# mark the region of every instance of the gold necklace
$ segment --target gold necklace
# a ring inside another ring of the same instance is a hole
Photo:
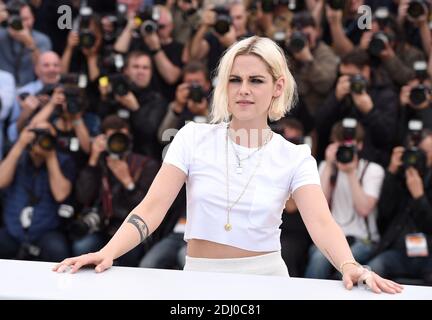
[[[232,209],[238,202],[244,194],[252,179],[255,175],[259,166],[260,166],[262,158],[262,153],[260,153],[260,156],[256,166],[255,167],[253,172],[249,178],[245,186],[238,197],[230,207],[229,201],[230,203],[229,190],[229,175],[228,152],[228,138],[229,124],[227,124],[226,141],[225,147],[226,155],[226,182],[227,189],[226,187],[227,197],[227,219],[226,223],[224,227],[226,231],[230,231],[232,229],[232,225],[230,223],[230,214]],[[269,140],[269,139],[265,141],[265,143],[259,148],[260,150],[265,146],[266,146]],[[271,130],[270,132],[269,136],[271,134]]]

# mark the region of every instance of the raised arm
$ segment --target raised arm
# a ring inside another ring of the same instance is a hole
[[[75,272],[83,266],[90,264],[96,265],[95,272],[101,272],[112,266],[114,260],[126,253],[145,240],[151,233],[155,231],[162,221],[166,213],[172,204],[186,180],[186,175],[183,171],[172,165],[164,163],[155,178],[147,194],[138,206],[134,208],[117,231],[109,242],[100,251],[66,259],[54,267],[52,271],[63,272],[69,267]]]
[[[332,264],[333,266],[343,274],[343,281],[346,288],[351,289],[355,283],[364,280],[369,287],[376,293],[384,292],[393,293],[400,292],[402,287],[394,282],[384,279],[372,272],[368,272],[355,261],[344,234],[331,215],[327,202],[319,185],[305,185],[298,188],[294,191],[293,196],[305,224],[312,239],[316,245]]]

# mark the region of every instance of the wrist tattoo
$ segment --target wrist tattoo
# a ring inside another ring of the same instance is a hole
[[[131,215],[128,221],[128,223],[130,223],[133,225],[137,228],[140,235],[140,243],[144,241],[147,237],[149,233],[148,227],[147,226],[143,219],[139,216],[135,214],[134,214],[132,215]]]

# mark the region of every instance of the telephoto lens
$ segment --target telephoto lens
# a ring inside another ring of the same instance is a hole
[[[43,149],[47,151],[51,151],[55,149],[56,143],[56,138],[50,133],[49,129],[48,129],[34,128],[36,129],[31,129],[30,131],[35,133],[36,137],[33,143],[38,145]]]
[[[307,42],[307,37],[303,33],[299,31],[294,31],[296,32],[293,32],[289,40],[288,45],[288,50],[292,53],[297,53],[301,51],[306,46]]]
[[[212,10],[216,12],[216,20],[214,25],[214,29],[218,34],[222,35],[226,34],[229,30],[232,22],[229,12],[225,7],[221,6],[217,6]]]
[[[205,97],[205,94],[203,89],[200,85],[196,83],[192,83],[189,88],[189,94],[188,98],[197,103],[201,102]]]
[[[121,132],[118,132],[111,134],[107,141],[107,151],[110,156],[117,159],[121,158],[130,150],[131,146],[131,142],[129,136]]]

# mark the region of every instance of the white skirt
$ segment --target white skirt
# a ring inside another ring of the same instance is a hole
[[[209,272],[232,273],[264,275],[285,276],[289,276],[288,270],[284,261],[281,255],[281,251],[269,253],[257,256],[240,258],[209,259],[207,258],[198,258],[186,256],[186,260],[184,268],[185,271],[198,271]]]

